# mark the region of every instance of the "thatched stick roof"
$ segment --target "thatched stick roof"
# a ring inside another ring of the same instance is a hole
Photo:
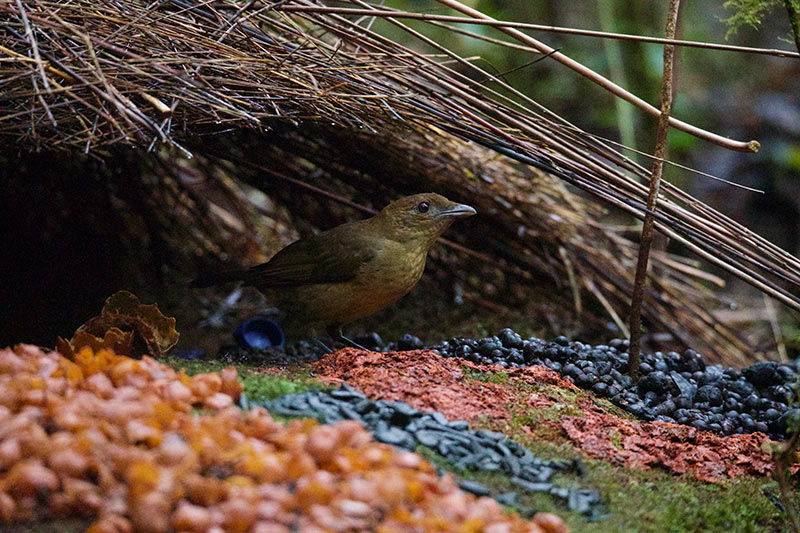
[[[293,158],[278,162],[302,174],[296,162],[307,156],[286,143],[287,139],[305,141],[309,150],[320,149],[312,162],[333,178],[336,151],[353,151],[377,150],[386,158],[409,158],[407,172],[426,176],[429,184],[470,196],[500,230],[491,252],[519,270],[552,272],[553,266],[533,252],[532,239],[538,238],[554,244],[565,279],[573,268],[579,275],[573,291],[590,293],[613,315],[625,316],[633,245],[614,231],[595,223],[596,208],[572,196],[549,178],[509,163],[514,161],[543,170],[638,218],[643,218],[648,172],[603,142],[572,126],[487,72],[399,21],[383,16],[441,53],[425,55],[374,32],[356,18],[332,13],[286,13],[280,7],[325,5],[306,0],[276,2],[167,0],[163,1],[1,0],[0,5],[0,132],[4,150],[70,149],[103,158],[107,148],[131,143],[151,151],[169,144],[188,154],[207,154],[235,159],[235,148],[221,140],[234,131],[277,131],[264,153],[290,153]],[[800,261],[673,186],[664,185],[655,227],[703,258],[737,276],[789,306],[800,309]],[[663,256],[648,301],[646,316],[676,332],[692,330],[691,337],[712,325],[742,354],[747,347],[710,317],[700,272],[676,259]],[[410,178],[398,186],[372,168],[373,181],[388,192],[411,186]],[[231,150],[226,156],[202,141],[214,135]],[[355,156],[347,162],[351,171],[370,163]],[[501,84],[502,91],[475,79]],[[257,157],[241,154],[242,163]]]

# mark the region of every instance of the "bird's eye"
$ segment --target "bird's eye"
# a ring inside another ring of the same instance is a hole
[[[417,207],[417,210],[421,213],[426,213],[429,209],[429,204],[426,202],[420,202]]]

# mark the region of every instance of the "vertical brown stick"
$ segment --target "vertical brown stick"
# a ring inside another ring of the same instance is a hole
[[[800,51],[800,0],[784,0],[785,5],[788,14],[794,40],[794,41],[799,53]]]
[[[772,475],[779,485],[780,500],[784,507],[787,515],[789,525],[794,533],[800,533],[800,517],[798,517],[798,512],[792,499],[792,494],[794,491],[791,481],[791,467],[795,461],[795,457],[800,443],[800,426],[793,429],[793,431],[788,441],[784,443],[779,443],[777,451],[773,452],[774,464]]]
[[[654,218],[663,170],[663,161],[667,156],[667,136],[671,109],[674,56],[675,46],[665,44],[663,55],[663,67],[660,114],[657,127],[656,140],[647,205],[642,231],[630,311],[630,326],[629,373],[635,383],[639,377],[641,330],[641,310],[647,274],[649,255],[654,233]],[[676,30],[680,0],[670,0],[665,32],[666,39],[674,39]]]

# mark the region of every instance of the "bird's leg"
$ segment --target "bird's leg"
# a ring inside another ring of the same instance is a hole
[[[315,341],[324,351],[325,349],[325,353],[331,353],[335,350],[333,350],[329,347],[324,342],[319,339],[315,339]]]
[[[352,340],[346,337],[340,333],[339,338],[339,340],[352,347],[360,350],[367,351],[368,351],[367,348],[366,348]]]
[[[341,342],[347,345],[360,350],[369,351],[365,348],[352,340],[348,338],[343,335],[340,326],[331,326],[327,328],[328,335],[333,339]]]

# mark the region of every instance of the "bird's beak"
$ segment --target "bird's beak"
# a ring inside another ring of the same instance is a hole
[[[476,214],[476,210],[470,206],[463,204],[455,204],[447,210],[440,211],[438,215],[440,217],[451,217],[455,218],[466,217],[471,216]]]

